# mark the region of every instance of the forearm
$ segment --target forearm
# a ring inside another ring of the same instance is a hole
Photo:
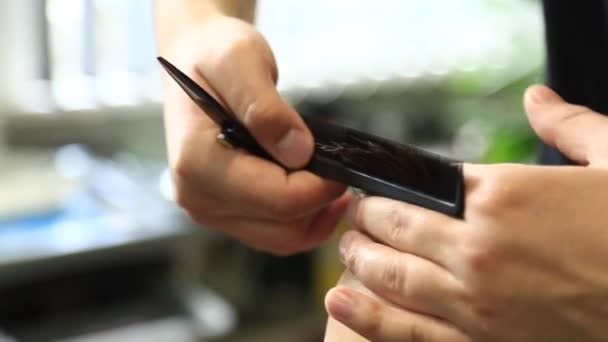
[[[203,23],[213,18],[221,15],[235,17],[248,22],[253,22],[255,14],[256,0],[156,0],[156,18],[157,36],[160,49],[163,50],[166,43],[183,29],[189,27]]]

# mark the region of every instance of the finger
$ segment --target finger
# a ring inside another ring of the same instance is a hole
[[[406,342],[410,341],[441,342],[445,341],[458,342],[470,341],[470,339],[457,329],[445,322],[431,317],[387,305],[349,288],[340,286],[329,291],[325,299],[325,305],[329,314],[338,321],[371,341],[395,341]]]
[[[346,187],[333,181],[324,180],[309,173],[296,172],[288,175],[284,169],[274,164],[247,154],[240,150],[229,150],[217,143],[216,137],[219,130],[215,125],[178,87],[173,84],[166,87],[165,113],[167,117],[165,121],[169,154],[178,201],[184,207],[203,207],[192,202],[212,193],[214,199],[232,202],[233,206],[238,206],[243,216],[251,215],[256,217],[293,219],[299,216],[304,216],[320,209],[341,195]],[[183,67],[198,83],[205,84],[205,80],[191,68]],[[177,58],[176,62],[178,67],[189,64]]]
[[[286,223],[262,219],[253,219],[249,217],[221,217],[206,215],[199,217],[195,214],[191,215],[194,220],[211,228],[217,228],[256,249],[270,252],[279,255],[288,255],[308,250],[314,247],[324,240],[334,231],[344,212],[350,199],[350,194],[345,195],[314,215],[291,222]]]
[[[239,208],[244,216],[253,216],[288,220],[307,215],[322,208],[343,194],[346,188],[341,184],[323,179],[311,173],[304,171],[288,173],[282,168],[271,162],[263,160],[239,150],[228,150],[214,141],[216,132],[206,131],[194,135],[182,147],[181,156],[177,158],[178,164],[174,166],[174,178],[177,193],[187,194],[196,191],[204,191]],[[181,196],[183,202],[189,201],[190,196]],[[241,207],[241,204],[249,203],[252,207]],[[189,203],[179,203],[186,206]]]
[[[460,222],[449,217],[423,208],[402,202],[380,197],[363,197],[352,201],[348,211],[348,219],[352,227],[362,231],[374,239],[390,246],[400,251],[416,255],[432,261],[446,267],[453,254],[456,237],[461,233]]]
[[[242,216],[242,209],[236,206],[218,198],[212,194],[203,193],[189,187],[183,186],[187,190],[174,191],[174,199],[177,203],[183,209],[192,217],[196,217],[211,216],[219,218],[238,216]],[[253,218],[263,218],[262,216],[256,216]],[[175,188],[179,187],[178,184]]]
[[[236,114],[242,121],[256,139],[268,152],[289,168],[296,168],[304,166],[312,155],[314,143],[313,138],[307,126],[299,115],[279,94],[276,88],[277,72],[273,54],[262,37],[254,32],[250,36],[235,38],[234,44],[220,48],[217,54],[198,66],[202,75],[213,87],[230,110]]]
[[[232,196],[227,196],[227,191],[217,190],[217,185],[210,185],[206,184],[203,177],[194,178],[194,176],[186,177],[181,177],[180,174],[174,178],[174,199],[179,205],[189,213],[199,216],[212,216],[220,218],[225,217],[249,217],[253,219],[272,219],[286,222],[310,215],[325,206],[325,202],[319,204],[319,208],[311,208],[303,209],[291,216],[285,217],[278,217],[276,211],[268,210],[261,206],[259,200],[254,201],[245,199],[243,196],[236,197]]]
[[[537,85],[529,88],[526,92],[524,98],[525,107],[531,126],[543,141],[555,147],[571,159],[583,164],[604,165],[608,163],[608,139],[605,138],[608,131],[608,118],[586,107],[567,103],[557,93],[545,86]]]
[[[411,254],[403,253],[374,241],[357,231],[352,230],[345,233],[340,242],[340,256],[347,269],[362,283],[373,292],[379,296],[402,307],[438,317],[448,319],[458,314],[454,305],[459,287],[455,279],[444,269],[429,261]]]

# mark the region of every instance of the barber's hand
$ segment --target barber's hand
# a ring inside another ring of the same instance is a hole
[[[224,231],[253,247],[279,254],[290,254],[311,248],[330,235],[349,201],[344,186],[320,178],[308,172],[287,173],[283,168],[239,150],[229,150],[215,141],[219,129],[166,74],[164,78],[165,100],[165,123],[169,156],[175,187],[176,200],[196,222]],[[161,54],[210,92],[227,108],[235,113],[267,151],[288,167],[297,168],[306,164],[313,151],[313,138],[303,121],[292,107],[276,91],[277,69],[272,52],[264,39],[249,23],[219,15],[189,29],[180,31],[170,43],[164,42]]]
[[[384,304],[346,286],[339,286],[331,290],[326,297],[326,306],[331,316],[354,331],[374,341],[580,341],[605,341],[608,336],[608,192],[608,119],[586,108],[568,104],[546,87],[536,86],[528,90],[525,103],[531,125],[543,140],[587,167],[554,167],[511,165],[465,165],[466,205],[464,220],[455,219],[413,205],[376,197],[354,201],[348,213],[353,229],[345,234],[340,245],[340,254],[346,266],[364,286],[392,305]]]

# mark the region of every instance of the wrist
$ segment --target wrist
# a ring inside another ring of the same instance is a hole
[[[180,36],[185,32],[190,31],[193,27],[197,27],[217,18],[226,16],[220,8],[210,1],[164,0],[156,0],[156,16],[155,16],[158,47],[161,53],[167,50],[170,45]]]
[[[184,32],[213,20],[223,17],[230,17],[239,19],[249,23],[253,23],[255,14],[256,0],[156,0],[156,23],[158,44],[161,52],[165,50],[166,46],[169,44]]]

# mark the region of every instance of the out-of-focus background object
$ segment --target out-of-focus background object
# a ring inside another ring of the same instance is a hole
[[[194,226],[172,201],[170,176],[167,170],[161,112],[160,70],[155,61],[152,0],[6,0],[0,3],[0,74],[0,242],[0,341],[115,341],[182,341],[205,340],[238,341],[318,341],[323,334],[325,315],[321,302],[325,291],[335,283],[342,269],[336,257],[337,233],[317,251],[280,259],[249,249],[209,229]],[[415,144],[462,160],[484,162],[533,162],[536,143],[521,109],[521,96],[525,86],[542,79],[544,48],[540,2],[531,0],[396,0],[374,1],[315,0],[300,2],[258,0],[257,25],[275,51],[280,71],[279,91],[303,114],[316,115],[392,139]]]

